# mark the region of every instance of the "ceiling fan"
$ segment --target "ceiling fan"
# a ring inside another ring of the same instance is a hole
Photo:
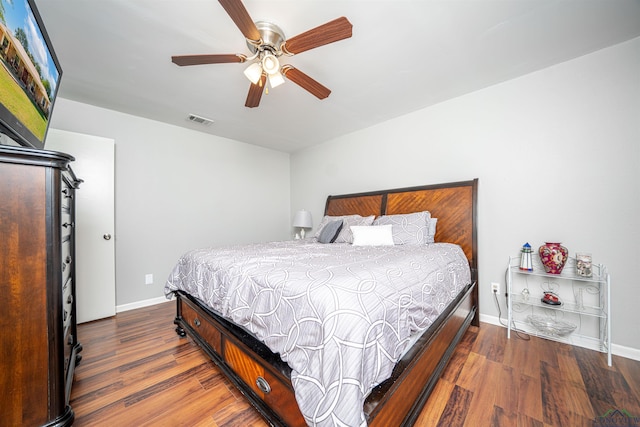
[[[245,106],[251,108],[259,106],[263,91],[267,90],[267,84],[273,88],[283,83],[285,77],[320,99],[328,97],[331,91],[321,84],[301,71],[288,64],[280,66],[279,59],[282,55],[291,56],[321,46],[352,37],[352,25],[346,17],[341,17],[307,31],[292,38],[286,39],[282,30],[274,24],[260,21],[254,22],[240,0],[218,0],[222,6],[245,37],[252,55],[248,56],[241,54],[208,54],[172,56],[172,62],[180,66],[184,66],[208,64],[252,62],[244,73],[251,82]]]

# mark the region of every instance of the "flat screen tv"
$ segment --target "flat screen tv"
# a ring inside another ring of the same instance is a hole
[[[35,4],[34,0],[0,0],[0,133],[4,134],[20,145],[38,148],[43,148],[55,99],[62,74],[62,70]]]

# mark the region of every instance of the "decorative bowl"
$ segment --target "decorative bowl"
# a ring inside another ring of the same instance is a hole
[[[537,315],[529,315],[526,320],[530,324],[539,331],[548,335],[559,336],[564,336],[570,334],[576,329],[577,325],[565,321],[552,319],[553,318]]]

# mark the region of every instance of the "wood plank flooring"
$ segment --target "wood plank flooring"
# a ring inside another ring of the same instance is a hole
[[[505,328],[483,323],[480,328],[472,328],[467,332],[417,421],[416,426],[533,426],[604,426],[595,420],[610,410],[619,410],[636,418],[623,425],[640,426],[640,362],[614,356],[612,368],[606,365],[606,354],[536,338],[507,340]],[[175,302],[119,313],[115,317],[79,325],[79,339],[83,346],[82,360],[76,371],[71,400],[76,416],[75,426],[162,426],[263,427],[267,424],[223,376],[205,354],[190,339],[178,337],[174,330]]]

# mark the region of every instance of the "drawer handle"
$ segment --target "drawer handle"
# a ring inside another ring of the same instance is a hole
[[[201,324],[200,320],[197,318],[195,318],[194,321],[194,325],[197,327],[199,327]]]
[[[266,394],[270,392],[271,388],[268,382],[261,376],[259,376],[256,380],[256,385],[260,390]]]

